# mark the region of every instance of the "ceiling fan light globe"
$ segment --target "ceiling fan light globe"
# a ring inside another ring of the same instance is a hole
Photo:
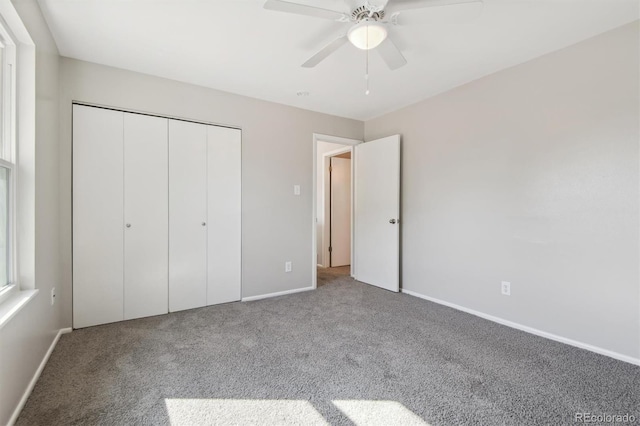
[[[354,46],[362,50],[368,50],[373,49],[382,43],[386,39],[388,34],[386,28],[381,24],[374,21],[364,21],[352,27],[348,33],[348,39]]]

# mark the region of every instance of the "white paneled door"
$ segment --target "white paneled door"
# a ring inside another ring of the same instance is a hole
[[[169,125],[169,311],[176,311],[205,306],[207,302],[207,140],[207,125],[182,121],[170,120]]]
[[[123,320],[123,275],[124,271],[123,254],[124,241],[123,204],[124,167],[123,162],[123,112],[73,105],[73,298],[73,326],[77,328]]]
[[[208,197],[208,226],[208,282],[207,301],[208,305],[241,300],[241,130],[221,127],[207,126],[207,143],[208,175],[207,179]]]
[[[400,220],[399,216],[400,188],[400,135],[396,135],[368,142],[355,146],[355,260],[356,268],[355,279],[395,292],[399,292],[399,252]]]
[[[124,113],[124,218],[125,222],[124,235],[124,320],[168,313],[168,164],[168,119],[137,114]]]
[[[333,267],[350,265],[351,261],[351,159],[331,157],[331,172],[330,176],[331,194],[331,204],[330,231],[331,239],[330,266]]]

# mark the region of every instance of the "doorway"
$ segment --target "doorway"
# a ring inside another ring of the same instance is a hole
[[[326,271],[331,263],[328,254],[327,219],[329,214],[325,211],[326,207],[321,195],[328,185],[321,174],[326,157],[335,157],[346,152],[351,152],[351,248],[349,275],[358,281],[395,292],[400,291],[400,135],[394,135],[370,141],[365,144],[358,140],[315,134],[313,138],[312,235],[312,288],[317,288],[319,269]]]
[[[352,242],[352,147],[343,147],[322,154],[321,167],[318,168],[318,179],[322,182],[321,189],[317,194],[318,205],[320,211],[317,224],[318,252],[317,287],[327,284],[337,284],[347,282],[351,278]],[[319,151],[328,148],[336,148],[321,143],[318,147]]]
[[[350,147],[349,151],[330,156],[328,169],[329,179],[329,197],[323,204],[328,205],[328,231],[329,235],[328,242],[329,261],[327,265],[331,268],[351,266],[351,220],[352,202],[351,161],[352,155]]]
[[[313,234],[313,287],[315,288],[335,279],[352,277],[355,273],[355,266],[353,260],[353,147],[363,141],[315,134],[313,147],[314,159],[314,169],[313,173],[314,181],[313,209],[314,213]]]

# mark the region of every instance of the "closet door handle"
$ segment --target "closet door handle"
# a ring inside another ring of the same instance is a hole
[[[203,227],[206,226],[206,222],[202,222],[202,224],[201,224]]]
[[[127,227],[125,228],[131,228],[131,224],[129,223],[128,222],[125,226]]]

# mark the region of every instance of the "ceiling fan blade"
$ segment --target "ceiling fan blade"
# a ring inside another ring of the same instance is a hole
[[[423,8],[443,6],[472,3],[478,3],[482,4],[483,0],[390,0],[385,10],[388,15],[399,11]]]
[[[309,16],[333,20],[341,20],[348,19],[348,16],[344,13],[339,11],[321,8],[280,0],[267,0],[264,4],[264,9],[272,10],[296,14]]]
[[[347,34],[338,38],[326,46],[304,63],[302,67],[308,68],[312,68],[319,64],[322,61],[341,47],[348,41]]]
[[[400,51],[390,38],[386,38],[375,50],[377,50],[384,61],[391,70],[395,70],[405,65],[407,62],[406,60]]]

